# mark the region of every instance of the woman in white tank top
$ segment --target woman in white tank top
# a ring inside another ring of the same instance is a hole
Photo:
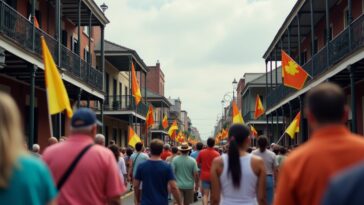
[[[246,152],[246,151],[250,144],[250,130],[247,126],[239,124],[234,124],[229,130],[229,150],[228,154],[215,159],[213,162],[211,170],[211,205],[266,205],[265,188],[265,178],[266,178],[264,162],[261,158],[252,155]]]

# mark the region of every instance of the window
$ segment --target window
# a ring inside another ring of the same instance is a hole
[[[85,48],[84,51],[84,59],[87,63],[91,63],[90,60],[91,62],[90,55],[90,54],[87,48]]]
[[[75,53],[78,54],[78,39],[76,39],[76,38],[71,36],[71,40],[72,44],[71,50]]]
[[[346,28],[349,24],[349,10],[347,6],[344,10],[344,28]]]
[[[92,35],[92,34],[91,30],[89,26],[85,26],[83,27],[83,31],[87,36],[91,37]]]

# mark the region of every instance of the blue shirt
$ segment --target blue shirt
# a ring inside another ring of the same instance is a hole
[[[136,173],[136,171],[139,165],[149,159],[149,156],[146,154],[141,152],[139,153],[133,153],[130,158],[132,162],[133,166],[133,177],[135,177]]]
[[[57,194],[57,191],[51,176],[50,172],[47,167],[42,161],[34,157],[29,155],[30,156],[22,156],[18,158],[17,162],[17,166],[13,169],[12,174],[8,182],[8,186],[4,189],[0,189],[0,204],[23,205],[45,205],[54,200]]]
[[[201,151],[194,151],[189,155],[196,160],[200,152]]]
[[[338,175],[333,178],[330,183],[327,190],[322,202],[322,205],[363,205],[364,199],[363,191],[364,189],[364,165],[363,163],[359,165],[349,169]]]
[[[141,205],[168,205],[168,182],[175,179],[171,166],[165,162],[160,160],[160,161],[147,160],[147,161],[142,163],[138,166],[135,178],[136,179],[142,182],[142,194]]]

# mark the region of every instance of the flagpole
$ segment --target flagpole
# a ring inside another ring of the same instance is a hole
[[[281,136],[276,143],[276,144],[280,144],[279,143],[283,138],[285,135],[285,131]]]

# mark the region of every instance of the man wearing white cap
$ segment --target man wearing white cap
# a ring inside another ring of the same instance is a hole
[[[176,179],[178,188],[179,188],[183,202],[184,205],[188,205],[193,203],[194,196],[194,192],[198,190],[198,180],[199,180],[197,163],[196,162],[192,157],[188,156],[188,154],[191,149],[191,147],[185,142],[184,142],[177,148],[181,151],[181,155],[174,158],[172,162],[172,167],[175,174]]]

